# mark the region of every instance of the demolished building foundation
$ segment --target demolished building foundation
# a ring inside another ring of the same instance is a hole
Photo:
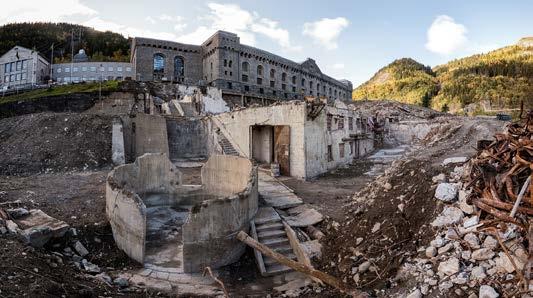
[[[247,230],[258,209],[257,176],[256,169],[249,160],[240,157],[213,155],[201,169],[202,185],[183,185],[180,172],[170,161],[165,154],[146,154],[136,159],[134,164],[125,164],[114,169],[108,176],[106,190],[106,210],[117,246],[132,258],[141,263],[164,267],[171,267],[183,272],[199,272],[206,266],[217,268],[237,261],[244,251],[245,246],[234,237],[239,230]]]

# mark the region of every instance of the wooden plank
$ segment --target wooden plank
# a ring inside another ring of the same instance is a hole
[[[256,249],[254,249],[254,254],[256,259],[256,263],[262,276],[265,276],[266,272],[264,261],[261,253]],[[251,223],[251,233],[253,238],[257,240],[258,240],[256,228],[254,220],[252,220]]]
[[[354,289],[349,289],[346,285],[336,278],[328,274],[312,268],[298,262],[293,261],[263,245],[255,240],[243,231],[240,231],[237,235],[237,239],[258,250],[264,255],[271,258],[275,259],[281,264],[290,267],[297,271],[313,277],[315,277],[321,280],[325,283],[353,297],[368,297],[367,294]]]
[[[293,251],[296,256],[298,261],[303,264],[309,267],[310,268],[314,268],[312,265],[310,258],[309,258],[301,246],[295,232],[294,231],[287,223],[283,222],[284,228],[289,240],[290,244],[293,249]],[[315,277],[311,277],[314,281],[322,285],[323,285],[323,282],[319,279]]]

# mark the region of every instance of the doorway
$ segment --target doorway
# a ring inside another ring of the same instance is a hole
[[[280,174],[284,176],[290,176],[290,126],[284,125],[255,125],[251,127],[251,143],[250,141],[252,156],[253,159],[260,164],[269,166],[271,163],[275,163],[279,164]]]

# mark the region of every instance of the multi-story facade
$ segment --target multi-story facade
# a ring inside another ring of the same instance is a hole
[[[142,38],[133,38],[131,46],[131,61],[134,66],[137,80],[144,81],[170,81],[188,84],[200,84],[205,83],[220,88],[224,94],[241,94],[263,98],[301,99],[305,96],[322,97],[351,101],[352,83],[346,80],[337,80],[322,73],[314,60],[309,58],[300,64],[265,51],[249,46],[240,43],[240,38],[235,34],[223,31],[218,31],[200,46],[183,44],[174,42]]]
[[[29,88],[35,85],[46,83],[50,77],[50,63],[36,51],[19,46],[16,46],[0,57],[0,89],[4,89]]]
[[[97,81],[134,79],[135,74],[131,63],[119,62],[79,62],[75,63],[68,63],[52,64],[52,75],[53,81],[60,83],[73,83]]]

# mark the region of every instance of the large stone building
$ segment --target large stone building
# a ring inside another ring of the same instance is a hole
[[[175,42],[136,37],[132,40],[131,49],[131,60],[136,72],[136,79],[140,81],[171,81],[194,85],[206,84],[220,88],[226,97],[239,97],[243,96],[261,98],[301,99],[305,96],[323,97],[351,101],[352,83],[346,80],[337,80],[322,73],[314,60],[309,58],[300,64],[265,51],[249,46],[240,43],[240,38],[235,34],[223,31],[218,31],[201,45],[189,45]]]
[[[0,57],[0,89],[19,89],[30,88],[36,85],[46,83],[50,76],[50,63],[36,51],[19,46],[15,46],[10,50]]]

